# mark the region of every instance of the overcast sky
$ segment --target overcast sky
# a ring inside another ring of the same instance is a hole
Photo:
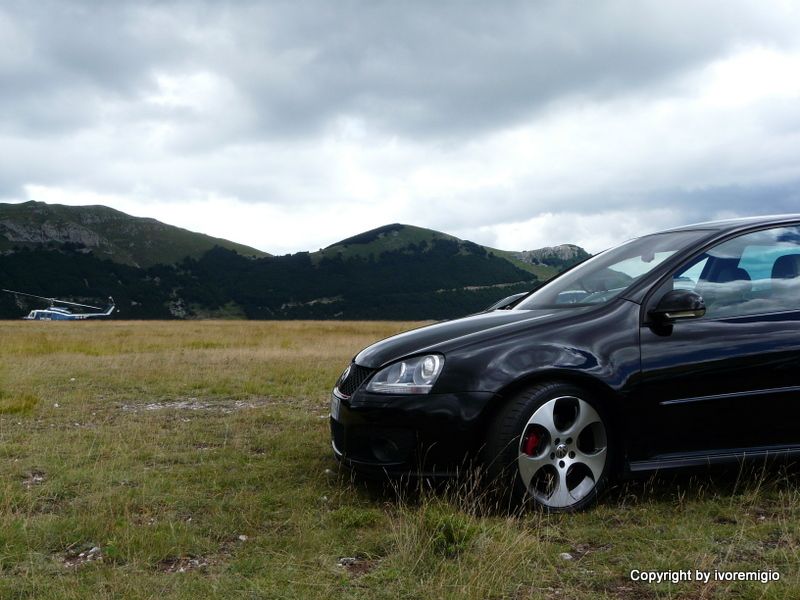
[[[0,201],[37,200],[70,204],[102,204],[278,253],[316,249],[370,228],[395,221],[424,226],[504,249],[524,249],[573,241],[594,252],[638,234],[678,224],[728,216],[800,211],[800,7],[792,1],[469,2],[291,1],[283,2],[63,2],[0,2]]]

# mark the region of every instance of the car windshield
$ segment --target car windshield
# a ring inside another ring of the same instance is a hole
[[[707,229],[653,234],[632,240],[598,254],[558,277],[535,292],[517,305],[516,310],[563,308],[596,305],[610,301],[677,251],[708,234]]]

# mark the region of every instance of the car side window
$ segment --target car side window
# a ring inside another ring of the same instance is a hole
[[[701,278],[703,272],[708,261],[708,256],[704,254],[683,269],[680,273],[673,276],[672,283],[672,289],[695,290]]]
[[[706,305],[706,318],[732,317],[800,309],[800,227],[783,227],[750,233],[724,242],[692,260],[674,274],[670,283],[673,289],[690,289],[702,295]]]

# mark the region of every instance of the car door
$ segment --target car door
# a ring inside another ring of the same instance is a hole
[[[664,281],[642,309],[650,310],[669,289],[692,289],[705,298],[706,315],[664,326],[645,320],[640,336],[642,373],[636,403],[641,411],[641,435],[637,437],[633,459],[665,460],[741,453],[800,446],[800,227],[781,227],[747,233],[724,242],[692,258]]]

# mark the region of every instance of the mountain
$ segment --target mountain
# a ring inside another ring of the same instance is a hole
[[[28,213],[23,212],[22,224],[41,234],[37,241],[20,242],[0,253],[0,287],[87,303],[97,302],[110,295],[116,299],[120,318],[189,318],[354,319],[445,319],[473,313],[510,294],[534,289],[572,260],[578,260],[585,251],[557,250],[518,252],[494,250],[438,231],[395,223],[354,236],[315,252],[302,252],[290,255],[255,257],[241,246],[224,241],[202,251],[193,245],[184,257],[176,258],[179,251],[154,237],[145,237],[146,253],[140,248],[135,228],[111,227],[105,219],[102,240],[120,240],[120,234],[109,235],[104,232],[127,230],[127,242],[105,245],[96,238],[79,236],[84,229],[59,230],[53,238],[47,237],[53,228],[31,226]],[[103,207],[54,207],[86,210],[71,213],[72,221],[96,233],[95,215],[132,219],[138,227],[142,221],[164,227],[172,240],[176,231],[199,236],[149,220],[139,220]],[[18,317],[31,306],[21,298],[2,293],[0,297],[0,318]],[[21,227],[13,217],[0,218],[7,229],[17,232]],[[37,203],[31,207],[45,212],[50,206]],[[122,247],[132,259],[119,260]],[[165,256],[162,261],[145,260],[141,257]]]
[[[409,249],[415,245],[426,244],[430,245],[436,240],[448,240],[469,243],[446,233],[410,225],[396,223],[377,228],[340,241],[312,254],[312,260],[339,255],[344,258],[378,256],[383,252],[397,250]],[[557,246],[525,251],[508,251],[482,246],[486,251],[506,260],[516,267],[534,274],[538,280],[547,280],[565,268],[583,260],[591,255],[577,245],[565,244]]]
[[[323,252],[329,252],[333,251],[340,252],[347,249],[359,249],[359,253],[401,249],[411,244],[431,241],[436,239],[451,240],[459,240],[454,236],[434,230],[405,224],[395,223],[373,229],[345,239],[328,246]]]
[[[544,247],[536,250],[524,251],[517,253],[519,259],[524,262],[534,265],[542,265],[552,267],[559,270],[566,268],[584,260],[591,256],[582,248],[572,244],[563,244],[558,246],[548,247]]]
[[[345,259],[356,257],[365,258],[379,256],[381,253],[408,249],[418,245],[430,245],[437,240],[461,241],[455,237],[438,231],[404,224],[395,223],[373,229],[337,242],[312,254],[315,260],[319,260],[325,257],[329,258],[340,256]]]
[[[159,264],[174,264],[186,257],[199,257],[216,246],[233,250],[244,256],[263,257],[269,254],[250,247],[165,224],[150,218],[138,218],[104,206],[68,206],[31,201],[19,204],[0,204],[0,252],[16,248],[56,247],[69,246],[84,252],[119,263],[144,268]]]

